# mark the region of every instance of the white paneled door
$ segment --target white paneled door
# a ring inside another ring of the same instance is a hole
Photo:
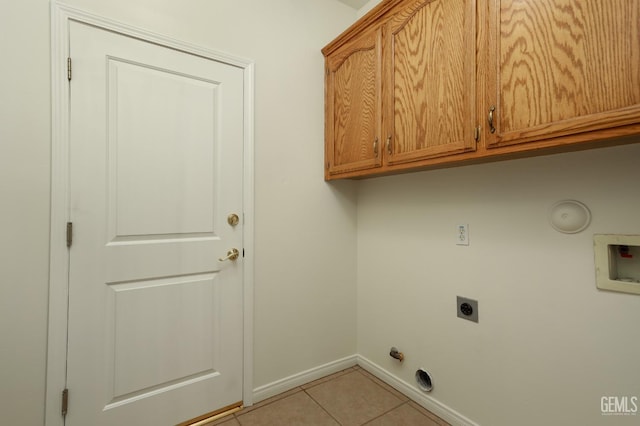
[[[69,407],[66,426],[173,425],[242,401],[243,283],[242,275],[243,72],[240,68],[72,21],[69,28],[72,77],[70,84],[69,213],[74,238],[70,247],[67,376]],[[233,248],[238,250],[238,258],[223,260]],[[235,226],[227,217],[234,213],[241,219]]]

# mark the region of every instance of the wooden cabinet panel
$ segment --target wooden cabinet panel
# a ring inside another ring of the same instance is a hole
[[[326,122],[325,126],[326,150],[326,176],[378,167],[381,165],[380,145],[381,107],[380,103],[381,91],[381,30],[376,30],[363,35],[335,52],[326,62]]]
[[[326,179],[379,175],[598,147],[640,141],[626,136],[640,135],[640,0],[384,0],[324,49],[327,70],[326,91]]]
[[[475,1],[465,0],[421,0],[412,2],[392,16],[385,28],[385,74],[384,81],[389,83],[382,99],[386,106],[383,118],[385,130],[390,146],[385,146],[386,163],[390,165],[420,160],[475,149],[474,131],[475,109]]]
[[[535,0],[491,0],[489,12],[489,65],[488,108],[492,105],[496,107],[494,118],[495,133],[489,135],[488,147],[496,147],[540,140],[626,125],[640,122],[640,8],[636,0]]]

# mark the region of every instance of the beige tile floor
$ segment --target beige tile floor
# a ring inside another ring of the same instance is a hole
[[[296,388],[246,408],[234,414],[205,425],[242,426],[401,426],[444,426],[448,424],[364,370],[356,366]]]

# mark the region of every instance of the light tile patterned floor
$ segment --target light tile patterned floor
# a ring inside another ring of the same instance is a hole
[[[261,402],[220,420],[207,424],[209,426],[361,426],[449,426],[447,423],[359,367],[353,367],[294,389]]]

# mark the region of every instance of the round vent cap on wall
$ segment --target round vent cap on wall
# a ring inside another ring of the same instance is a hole
[[[569,234],[578,233],[587,228],[590,223],[591,217],[590,212],[586,205],[578,201],[572,200],[565,200],[554,204],[550,209],[549,214],[549,221],[551,225],[556,231]]]

